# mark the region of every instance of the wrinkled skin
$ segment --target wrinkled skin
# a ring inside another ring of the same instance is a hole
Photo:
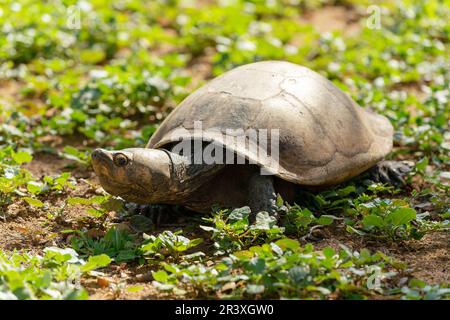
[[[175,204],[184,206],[195,211],[205,213],[210,211],[212,206],[217,205],[221,207],[238,207],[250,205],[254,212],[267,211],[276,214],[275,202],[276,196],[272,176],[259,176],[259,168],[255,166],[232,165],[228,166],[217,164],[193,164],[190,159],[166,150],[158,149],[131,148],[118,151],[109,151],[97,148],[92,154],[92,161],[94,169],[104,189],[110,194],[121,197],[127,201],[139,204]]]
[[[143,204],[166,200],[165,196],[169,194],[170,186],[170,161],[168,156],[164,151],[151,149],[134,148],[118,151],[108,151],[101,149],[95,150],[92,154],[92,162],[94,170],[99,178],[102,187],[109,193],[116,196],[119,196],[128,201]]]
[[[118,151],[109,151],[97,148],[92,154],[92,162],[94,170],[98,177],[103,188],[110,194],[121,197],[127,201],[142,204],[179,204],[189,206],[190,202],[199,202],[200,200],[193,196],[194,192],[204,184],[204,183],[224,167],[220,165],[192,165],[189,159],[166,150],[162,149],[131,148]],[[212,204],[201,203],[195,211],[202,211],[201,208]]]

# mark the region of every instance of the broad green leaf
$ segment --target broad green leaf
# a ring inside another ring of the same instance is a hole
[[[108,266],[111,262],[112,261],[110,257],[109,256],[105,254],[101,254],[101,255],[94,256],[90,256],[86,264],[82,266],[81,270],[84,272],[88,272],[98,268],[100,268]]]
[[[13,160],[18,164],[22,164],[28,162],[29,162],[32,160],[32,156],[27,152],[21,151],[17,152],[14,152],[12,155]]]
[[[424,172],[426,168],[429,163],[429,161],[427,157],[422,158],[420,161],[419,160],[416,164],[416,169],[420,172]]]
[[[230,213],[229,218],[232,221],[242,220],[247,218],[251,213],[251,212],[250,208],[246,206],[246,207],[239,208],[235,209]]]
[[[317,223],[321,225],[329,225],[333,223],[334,219],[334,217],[327,215],[322,215],[317,219]]]
[[[288,249],[292,251],[293,251],[297,250],[300,246],[300,243],[296,240],[291,239],[287,238],[283,238],[283,239],[278,240],[274,243],[277,245],[284,251],[284,250]]]
[[[367,227],[372,227],[370,226],[377,227],[383,227],[384,223],[383,218],[379,216],[374,214],[369,214],[371,215],[364,216],[363,221],[364,226]]]
[[[152,275],[154,279],[155,280],[162,283],[166,283],[169,277],[166,271],[162,270],[160,270],[155,272],[153,271],[152,270]]]
[[[248,250],[240,250],[242,251],[237,251],[232,254],[234,256],[240,260],[247,260],[251,259],[254,255],[253,252],[252,252]]]
[[[42,207],[44,204],[39,200],[35,198],[27,197],[23,197],[22,199],[26,201],[29,205],[36,207]]]
[[[386,220],[387,222],[392,224],[395,226],[399,226],[408,224],[410,222],[416,218],[416,212],[414,209],[410,208],[399,208],[387,215]]]
[[[126,291],[132,293],[141,291],[145,288],[143,286],[137,285],[136,286],[132,286],[127,288]]]
[[[265,260],[261,258],[255,257],[254,257],[247,263],[246,268],[248,270],[257,274],[261,274],[265,268],[266,266]]]
[[[334,249],[330,247],[325,247],[322,251],[325,257],[329,258],[333,257],[336,253]]]
[[[84,205],[88,205],[92,204],[92,200],[90,199],[78,197],[71,197],[67,199],[67,203],[71,205],[81,204]]]
[[[277,221],[275,217],[269,215],[269,213],[265,212],[258,212],[256,216],[256,220],[254,225],[251,226],[252,229],[264,230],[268,230],[272,228],[276,223]]]
[[[31,181],[27,183],[27,190],[33,194],[39,194],[37,193],[41,192],[43,185],[40,183],[35,181]]]

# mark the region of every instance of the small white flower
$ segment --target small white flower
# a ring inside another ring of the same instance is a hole
[[[240,50],[248,51],[252,51],[256,50],[256,46],[254,42],[248,41],[242,40],[244,41],[239,41],[237,44],[237,48]]]
[[[16,12],[20,11],[22,7],[20,3],[16,2],[14,2],[10,7],[12,11]]]
[[[339,51],[344,51],[346,48],[346,46],[342,38],[341,39],[340,37],[335,39],[334,44]]]
[[[41,17],[41,21],[45,23],[49,23],[51,20],[52,19],[50,15],[49,14],[45,14]]]
[[[399,69],[400,63],[396,60],[389,60],[388,64],[391,68],[395,69]]]
[[[277,47],[281,47],[282,45],[282,43],[280,39],[276,38],[272,38],[268,41],[274,46]]]
[[[340,70],[340,64],[335,62],[332,62],[328,64],[328,70],[332,72],[336,72]]]
[[[286,45],[284,48],[286,54],[290,55],[294,55],[298,53],[298,48],[292,45]]]
[[[447,90],[440,90],[435,93],[435,97],[438,101],[439,103],[444,104],[448,102],[449,91]]]
[[[181,14],[177,16],[176,19],[177,24],[182,25],[184,25],[188,23],[189,21],[189,17],[183,14]]]
[[[231,44],[231,39],[228,38],[223,36],[217,36],[215,39],[218,44],[220,44],[228,46]]]
[[[92,8],[92,4],[87,1],[81,1],[78,3],[78,7],[83,11],[87,12],[91,10]]]
[[[155,76],[147,79],[147,83],[163,91],[169,89],[170,85],[163,79],[161,77]]]
[[[108,76],[108,72],[106,70],[98,69],[93,69],[95,70],[91,70],[89,74],[91,78],[104,78]]]
[[[385,84],[385,82],[383,78],[381,77],[379,77],[374,80],[374,85],[377,87],[383,87]]]
[[[253,14],[255,12],[255,8],[256,8],[255,4],[254,4],[250,2],[245,2],[244,5],[244,12],[248,14]]]
[[[129,34],[126,32],[122,32],[124,31],[118,33],[118,37],[120,41],[127,41],[129,38]]]

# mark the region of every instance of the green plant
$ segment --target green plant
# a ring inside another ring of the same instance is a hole
[[[332,224],[334,220],[342,219],[335,216],[331,215],[324,214],[317,217],[307,208],[302,208],[298,205],[291,206],[287,205],[287,211],[284,216],[283,223],[287,234],[305,235],[312,232],[311,231],[315,228],[322,226],[326,226]]]
[[[415,279],[411,279],[408,284],[401,289],[402,295],[403,293],[402,299],[407,300],[431,300],[450,299],[450,289],[449,285],[430,285],[421,280]]]
[[[109,229],[104,236],[98,239],[92,237],[78,230],[74,231],[76,235],[71,240],[71,247],[84,256],[104,254],[108,256],[116,262],[130,261],[136,259],[139,255],[136,248],[135,237],[128,232],[112,227],[114,228]]]
[[[89,198],[75,197],[71,197],[67,198],[67,204],[74,206],[75,205],[79,205],[87,207],[86,212],[90,215],[97,218],[103,217],[107,213],[110,211],[115,211],[117,212],[123,209],[124,202],[116,198],[115,198],[108,195],[104,196],[96,196]]]
[[[384,279],[392,278],[397,273],[384,270],[393,264],[398,268],[403,267],[397,264],[381,253],[371,254],[367,251],[353,252],[348,249],[344,248],[338,252],[328,247],[315,252],[312,245],[301,247],[297,240],[283,238],[269,244],[264,244],[260,246],[253,246],[246,250],[237,251],[207,266],[200,263],[171,264],[163,263],[164,270],[153,272],[156,286],[162,290],[171,290],[192,287],[200,294],[231,298],[254,297],[275,298],[325,298],[335,295],[339,297],[348,299],[361,298],[374,293],[366,287],[366,283],[375,271]]]
[[[216,254],[223,254],[235,250],[239,250],[250,244],[258,243],[263,239],[272,240],[282,236],[284,229],[276,225],[277,222],[275,218],[271,216],[266,212],[260,212],[256,214],[254,223],[250,223],[250,217],[251,211],[249,207],[242,207],[242,208],[231,210],[220,210],[215,212],[211,218],[203,218],[214,226],[200,226],[203,230],[212,232],[212,239],[215,240],[214,246],[217,250]]]
[[[204,241],[203,239],[197,238],[191,240],[181,235],[182,231],[181,230],[173,233],[170,231],[165,231],[161,233],[156,236],[152,235],[144,235],[144,242],[140,248],[139,251],[144,257],[157,258],[161,259],[170,258],[177,260],[179,259],[180,254],[184,253],[192,248],[197,246]]]
[[[347,221],[347,230],[361,235],[374,237],[382,239],[398,240],[411,238],[416,239],[422,238],[425,233],[431,231],[445,228],[446,223],[434,223],[426,221],[426,216],[418,216],[415,209],[411,208],[406,200],[394,199],[381,199],[377,198],[372,201],[360,203],[356,204],[355,209],[348,210],[346,214],[361,216],[362,220],[357,220]]]
[[[6,147],[0,149],[0,205],[8,204],[11,203],[13,197],[18,194],[22,194],[20,188],[32,180],[31,175],[27,170],[21,168],[21,164],[32,161],[32,157],[28,152],[22,151],[17,152],[10,146]]]
[[[64,249],[53,247],[46,247],[43,256],[33,255],[26,253],[7,253],[0,250],[0,299],[78,299],[87,299],[88,295],[85,289],[78,284],[74,283],[84,274],[86,274],[95,269],[107,266],[111,261],[107,256],[103,255],[89,257],[87,262],[79,258],[76,252],[70,248]]]

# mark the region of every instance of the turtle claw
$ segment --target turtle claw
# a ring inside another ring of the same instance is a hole
[[[382,161],[372,168],[371,173],[370,171],[371,180],[392,185],[396,187],[400,187],[406,185],[405,176],[412,170],[413,166],[410,162],[404,161]]]
[[[129,213],[134,216],[135,215],[140,215],[152,221],[156,228],[163,220],[166,212],[165,212],[167,208],[164,208],[167,206],[161,205],[142,205],[134,203],[128,203],[127,202],[126,207]]]

